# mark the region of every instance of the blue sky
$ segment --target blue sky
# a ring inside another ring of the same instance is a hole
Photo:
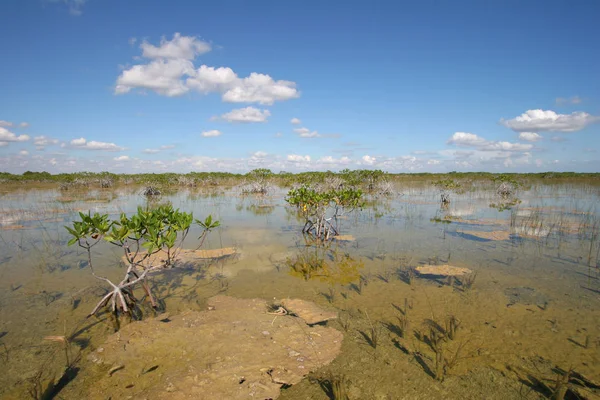
[[[555,170],[599,172],[600,168],[600,54],[598,50],[600,1],[328,1],[221,1],[217,2],[133,0],[4,0],[0,5],[0,48],[2,52],[0,82],[0,171],[46,170],[51,172],[94,171],[132,172],[245,171],[261,167],[289,171],[355,168],[378,168],[392,172],[497,171],[528,172]]]

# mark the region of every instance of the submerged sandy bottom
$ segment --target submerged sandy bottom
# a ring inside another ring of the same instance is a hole
[[[170,320],[182,329],[181,338],[190,336],[183,321],[189,315],[204,315],[215,295],[231,296],[242,303],[290,298],[307,300],[340,315],[314,330],[333,329],[343,337],[338,357],[280,393],[279,399],[329,399],[332,382],[341,382],[350,399],[544,398],[560,378],[560,371],[571,369],[587,379],[587,389],[573,380],[571,385],[581,396],[598,397],[598,389],[589,386],[600,381],[600,277],[596,266],[597,243],[580,233],[578,218],[587,218],[584,193],[579,207],[564,205],[571,212],[560,220],[544,196],[541,228],[552,231],[549,235],[507,238],[492,232],[539,231],[541,220],[531,218],[536,196],[526,199],[527,208],[511,222],[510,213],[491,213],[486,200],[463,198],[471,223],[468,228],[463,221],[441,224],[429,221],[439,212],[435,204],[436,193],[386,203],[382,218],[367,210],[344,221],[343,232],[356,240],[334,243],[323,254],[335,270],[317,271],[308,279],[290,271],[288,261],[309,251],[298,232],[299,224],[277,200],[268,200],[274,207],[264,215],[260,202],[229,196],[193,200],[176,196],[170,200],[179,208],[193,210],[198,218],[210,210],[226,223],[206,240],[205,250],[235,248],[236,256],[210,260],[203,259],[152,277],[154,290]],[[186,343],[165,337],[153,343],[132,344],[135,354],[119,353],[115,344],[152,326],[160,331],[162,317],[143,303],[144,321],[131,323],[122,318],[121,339],[114,332],[114,322],[106,313],[97,318],[85,318],[104,292],[104,287],[90,276],[82,251],[65,245],[64,223],[15,220],[14,224],[34,227],[2,231],[0,264],[0,398],[27,398],[37,383],[42,392],[53,379],[60,390],[57,398],[99,398],[110,393],[116,398],[172,398],[177,394],[193,394],[184,388],[198,387],[203,371],[219,371],[219,354],[236,336],[223,337],[207,331]],[[316,337],[303,322],[299,326],[295,317],[261,313],[259,334],[240,335],[241,345],[266,353],[267,344],[279,324],[301,327],[298,338]],[[471,269],[473,281],[468,288],[463,276],[452,280],[412,273],[412,267],[445,265]],[[436,379],[436,353],[431,342],[432,329],[444,332],[451,317],[460,322],[453,338],[441,341],[444,380]],[[95,253],[100,271],[112,279],[118,279],[123,272],[117,250],[106,246]],[[133,207],[140,199],[126,195],[112,200],[125,209]],[[195,353],[170,359],[166,356],[196,342]],[[101,366],[89,357],[104,348],[109,365]],[[49,335],[69,337],[69,344],[42,339]],[[110,203],[86,205],[101,210],[112,210]],[[10,204],[40,201],[25,195]],[[74,367],[64,374],[67,357]],[[230,321],[244,321],[233,312]],[[69,205],[79,209],[88,203]]]

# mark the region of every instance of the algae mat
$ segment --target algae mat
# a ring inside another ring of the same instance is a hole
[[[275,316],[267,313],[267,302],[261,299],[241,299],[225,296],[216,296],[208,300],[209,311],[192,311],[171,317],[161,317],[129,324],[108,338],[107,342],[89,356],[89,360],[98,365],[92,373],[97,381],[89,390],[87,398],[97,399],[134,397],[139,398],[175,399],[192,398],[219,399],[278,398],[282,385],[295,385],[309,372],[331,362],[340,352],[343,335],[335,329],[321,326],[310,327],[299,318],[291,316]]]

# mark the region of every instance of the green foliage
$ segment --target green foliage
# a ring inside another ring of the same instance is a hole
[[[439,189],[443,191],[451,191],[458,192],[462,189],[462,185],[458,182],[452,179],[439,179],[441,180],[434,181],[433,184],[435,186]]]
[[[214,221],[210,215],[202,221],[193,218],[192,213],[187,213],[173,208],[171,204],[164,204],[151,209],[138,208],[136,213],[130,216],[122,213],[118,219],[110,220],[108,214],[79,213],[81,221],[74,221],[71,227],[65,227],[72,237],[67,244],[72,245],[76,243],[87,251],[89,267],[94,277],[105,282],[111,286],[112,290],[99,302],[90,315],[95,314],[102,306],[110,304],[113,312],[117,313],[119,309],[125,313],[129,313],[134,307],[137,300],[133,294],[133,287],[140,282],[153,306],[157,306],[146,281],[146,277],[149,271],[170,266],[174,257],[188,233],[191,226],[194,222],[204,230],[198,239],[202,242],[209,231],[219,226],[219,221]],[[109,279],[96,275],[93,268],[91,248],[102,241],[108,242],[123,249],[128,265],[124,279],[118,284],[113,283]],[[145,264],[141,262],[161,250],[167,255]]]
[[[337,227],[337,217],[345,212],[349,212],[363,205],[362,199],[363,193],[360,189],[348,188],[334,189],[326,191],[319,191],[311,187],[303,186],[296,189],[291,189],[286,196],[286,201],[291,205],[297,207],[300,213],[305,218],[305,225],[303,229],[303,233],[312,233],[317,238],[324,240],[328,239],[331,232],[335,235],[339,234]]]
[[[89,214],[79,213],[81,221],[73,221],[73,228],[65,227],[73,237],[67,244],[71,245],[81,240],[90,238],[95,239],[101,237],[106,241],[124,247],[130,239],[140,243],[150,253],[160,249],[174,247],[179,233],[187,232],[193,221],[205,230],[209,231],[219,226],[219,221],[213,221],[210,215],[203,221],[193,219],[193,214],[180,211],[169,204],[160,206],[150,210],[145,210],[141,207],[137,208],[137,213],[129,217],[122,212],[119,219],[109,221],[107,214]]]
[[[258,168],[260,169],[255,169],[251,171],[246,174],[247,177],[253,179],[267,179],[273,176],[273,172],[269,169],[263,168]]]
[[[521,182],[518,181],[514,175],[504,174],[499,174],[501,175],[494,176],[492,179],[493,182],[497,184],[502,184],[504,183],[512,185],[515,189],[520,187],[522,186]]]
[[[299,207],[308,215],[313,215],[317,213],[322,209],[326,209],[330,206],[354,209],[362,206],[361,198],[363,194],[360,189],[348,188],[343,188],[338,190],[318,191],[312,188],[305,186],[299,188],[290,190],[287,195],[286,200],[290,205]]]

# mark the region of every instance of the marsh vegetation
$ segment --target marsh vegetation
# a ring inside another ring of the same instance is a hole
[[[94,398],[91,381],[109,378],[116,397],[153,396],[153,385],[167,386],[168,362],[137,366],[116,364],[105,371],[89,360],[112,334],[141,319],[162,326],[186,312],[207,310],[207,299],[221,294],[243,299],[304,298],[339,316],[317,324],[336,329],[344,335],[340,354],[331,364],[281,392],[281,399],[456,398],[535,399],[540,398],[595,398],[600,392],[600,221],[597,206],[600,196],[600,175],[590,174],[495,175],[491,174],[394,175],[376,171],[349,171],[294,174],[257,170],[245,175],[210,173],[143,175],[26,173],[22,175],[0,174],[0,398]],[[271,309],[265,331],[294,314]],[[218,337],[214,337],[214,359],[201,361],[203,370],[218,362]],[[152,354],[152,343],[144,348]],[[147,193],[150,187],[161,194]]]

